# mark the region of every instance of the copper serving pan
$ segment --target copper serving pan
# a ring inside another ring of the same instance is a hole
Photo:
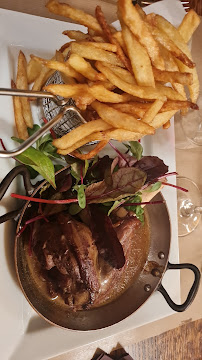
[[[146,206],[149,217],[150,230],[150,246],[147,260],[143,269],[139,276],[125,292],[113,301],[105,305],[95,308],[74,312],[70,312],[65,304],[59,304],[47,297],[41,289],[36,277],[30,270],[26,247],[25,247],[21,237],[15,237],[15,261],[16,271],[20,286],[25,296],[30,304],[39,315],[52,324],[65,328],[83,331],[100,329],[114,324],[124,319],[133,313],[144,304],[155,291],[161,292],[169,306],[175,311],[180,312],[185,311],[196,296],[200,281],[200,271],[194,264],[172,264],[168,262],[171,238],[170,219],[166,205],[163,203],[157,206],[153,205]],[[189,269],[193,271],[195,278],[192,286],[184,303],[179,305],[174,303],[161,283],[165,272],[170,269]],[[18,174],[23,175],[25,187],[29,195],[36,196],[46,181],[41,182],[35,189],[31,184],[28,171],[22,164],[13,169],[0,184],[0,199],[1,199],[12,181]],[[4,215],[0,219],[0,223],[18,216],[16,233],[17,234],[31,205],[28,200],[21,209]],[[156,195],[155,200],[162,200],[163,198],[161,193]],[[68,171],[66,168],[61,171]]]

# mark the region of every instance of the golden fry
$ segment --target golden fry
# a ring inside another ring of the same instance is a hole
[[[167,98],[165,96],[165,98],[161,100],[157,99],[149,108],[145,113],[142,119],[142,121],[148,124],[151,124],[156,115],[160,112],[160,110],[165,102]]]
[[[133,5],[131,0],[118,0],[118,10],[120,15],[124,22],[129,28],[131,31],[137,38],[141,45],[145,47],[148,53],[153,65],[157,68],[164,70],[164,62],[161,56],[158,44],[154,37],[153,37],[144,20],[138,11],[138,8]]]
[[[66,75],[74,78],[80,82],[84,82],[84,77],[72,68],[68,63],[69,62],[62,62],[55,60],[48,60],[44,59],[34,56],[31,55],[34,59],[50,69],[59,71],[65,74]]]
[[[22,105],[21,100],[20,102],[20,97],[16,96],[13,96],[13,104],[14,112],[15,122],[17,133],[19,138],[25,140],[28,138],[28,133],[26,124],[23,116]],[[11,83],[11,87],[12,89],[16,89],[16,85],[12,79]]]
[[[117,55],[111,52],[106,51],[102,49],[97,48],[91,44],[87,45],[83,45],[82,43],[77,43],[75,42],[71,44],[71,53],[80,55],[82,57],[91,60],[97,60],[104,61],[110,64],[119,66],[123,67],[124,66],[117,56]]]
[[[104,104],[97,101],[96,101],[91,104],[91,105],[93,109],[95,109],[100,117],[101,118],[113,127],[116,128],[121,128],[127,130],[144,134],[144,135],[149,134],[154,134],[154,130],[153,127],[136,119],[135,117],[125,113],[123,113],[109,106]]]
[[[187,44],[189,40],[190,40],[193,34],[199,25],[200,23],[200,18],[196,12],[192,9],[189,10],[189,11],[184,17],[179,27],[178,26],[178,30],[183,39]]]
[[[18,60],[18,65],[16,83],[17,89],[27,90],[28,88],[27,69],[27,62],[24,54],[21,50],[19,53]],[[29,99],[26,97],[21,97],[20,99],[22,106],[22,110],[24,119],[27,126],[27,127],[32,128],[33,126],[33,122],[30,104]]]
[[[107,22],[102,11],[100,6],[97,6],[95,11],[96,17],[102,29],[104,34],[110,43],[115,44],[116,48],[116,51],[119,58],[122,62],[125,67],[132,73],[132,68],[129,60],[124,53],[117,39],[114,37],[110,27]]]
[[[155,129],[159,128],[169,121],[174,115],[177,111],[178,110],[172,110],[170,111],[159,113],[156,115],[151,124]]]
[[[106,78],[102,73],[98,73],[91,65],[90,63],[80,56],[76,54],[71,54],[67,62],[72,68],[81,74],[88,79],[92,81],[96,81],[100,80],[102,81],[106,80]]]
[[[179,83],[183,85],[191,85],[193,82],[193,74],[189,73],[182,73],[178,71],[164,71],[157,69],[153,67],[153,73],[156,81],[158,81],[166,83],[170,82],[171,83]]]
[[[46,3],[46,8],[51,12],[57,15],[63,16],[67,18],[71,19],[78,23],[87,27],[93,30],[97,33],[102,34],[102,30],[99,24],[95,18],[91,15],[81,10],[73,8],[67,4],[63,3],[59,3],[58,1],[54,0],[49,0],[47,4]]]
[[[130,84],[127,82],[123,80],[118,76],[104,63],[102,63],[98,61],[96,64],[97,69],[103,73],[110,82],[123,91],[134,96],[145,99],[158,99],[163,97],[167,95],[166,94],[162,94],[162,92],[157,89],[152,87],[148,87],[138,86],[134,84]],[[181,99],[181,95],[177,96]]]
[[[85,160],[90,159],[94,157],[107,145],[108,141],[104,140],[102,141],[101,141],[97,144],[95,148],[90,151],[90,152],[86,154],[82,154],[77,151],[75,151],[71,154],[74,156],[82,160]]]
[[[27,65],[27,76],[28,84],[30,84],[34,82],[39,75],[42,69],[42,65],[38,62],[35,60],[31,58],[28,64]]]
[[[155,87],[154,75],[152,70],[151,61],[145,48],[138,42],[133,34],[127,26],[123,25],[122,24],[122,29],[123,37],[127,50],[128,55],[130,59],[134,75],[138,85],[143,86],[148,86]]]
[[[59,139],[57,139],[53,140],[53,145],[60,149],[65,149],[75,144],[82,139],[85,138],[91,134],[98,131],[102,131],[110,129],[111,127],[109,124],[104,121],[100,119],[98,119],[81,125],[65,135]]]
[[[113,52],[117,52],[117,46],[114,44],[103,42],[93,42],[81,41],[82,45],[91,45],[95,47],[106,51]]]

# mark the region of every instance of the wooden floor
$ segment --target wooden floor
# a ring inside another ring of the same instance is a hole
[[[185,324],[173,330],[168,331],[158,336],[152,337],[136,344],[132,344],[124,349],[119,349],[114,351],[110,355],[113,359],[117,360],[126,352],[131,355],[134,360],[202,360],[202,320],[199,320]],[[97,349],[94,359],[102,352],[101,349]]]

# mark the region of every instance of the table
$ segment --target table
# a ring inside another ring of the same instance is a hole
[[[202,296],[202,287],[201,285],[197,296],[191,306],[183,313],[177,313],[171,316],[133,330],[121,333],[62,355],[51,360],[90,360],[94,355],[98,348],[108,353],[121,347],[125,348],[136,360],[144,359],[151,360],[157,359],[164,360],[174,359],[179,360],[199,360],[202,356],[202,306],[201,302]],[[202,147],[193,147],[182,150],[176,148],[176,152],[177,170],[180,175],[189,177],[197,183],[202,193],[201,161],[202,157]],[[202,270],[202,244],[201,240],[202,226],[202,221],[193,233],[185,237],[179,239],[180,257],[180,262],[189,262],[195,264],[198,268]],[[3,8],[46,17],[51,17],[60,20],[61,17],[49,14],[44,7],[46,0],[9,0],[0,0],[0,7]],[[109,22],[116,20],[116,0],[90,0],[86,1],[78,0],[69,0],[68,4],[78,7],[91,13],[97,3],[101,5],[105,13]],[[201,43],[202,23],[194,35],[192,43],[192,53],[195,61],[198,66],[199,78],[202,79],[202,68],[199,67],[202,54],[202,49],[198,48],[197,44]],[[181,275],[182,302],[185,298],[193,278],[191,271],[184,270]],[[118,355],[117,350],[114,354]]]

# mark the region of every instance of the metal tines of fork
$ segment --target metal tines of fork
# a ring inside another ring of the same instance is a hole
[[[139,6],[144,7],[152,4],[161,0],[134,0],[132,1],[133,5],[134,5],[138,4]]]
[[[186,13],[187,12],[191,9],[195,10],[198,15],[202,16],[202,0],[180,0],[182,4],[185,9]]]
[[[78,125],[82,123],[86,123],[86,120],[82,116],[75,106],[69,105],[69,99],[59,99],[52,94],[44,91],[34,92],[30,90],[24,90],[0,88],[0,95],[14,96],[31,97],[38,98],[42,99],[47,98],[51,99],[56,105],[60,109],[57,115],[50,119],[50,121],[41,128],[26,140],[18,147],[12,150],[8,151],[0,151],[0,158],[7,158],[14,157],[20,154],[27,149],[39,139],[43,135],[57,124],[61,122],[66,114],[71,114],[70,116],[72,119],[72,113],[77,120],[79,124]],[[67,132],[71,130],[68,126],[65,131]],[[65,120],[68,121],[69,117]],[[64,123],[61,124],[64,126]]]

